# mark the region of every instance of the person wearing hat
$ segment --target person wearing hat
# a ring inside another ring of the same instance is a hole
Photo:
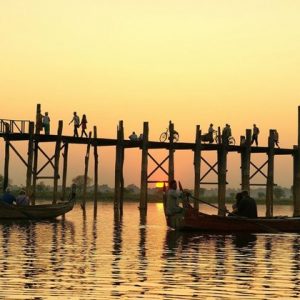
[[[26,194],[25,190],[21,189],[18,196],[16,198],[16,204],[20,206],[25,206],[29,205],[29,199],[27,195]]]
[[[4,202],[11,205],[15,202],[16,202],[16,200],[15,196],[11,194],[11,191],[9,187],[7,187],[1,199]]]

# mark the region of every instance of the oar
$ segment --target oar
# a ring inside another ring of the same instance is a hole
[[[241,216],[235,214],[231,212],[231,215],[238,218],[243,220],[245,221],[252,222],[259,226],[265,230],[270,233],[279,233],[281,232],[276,229],[267,225],[259,223],[258,221],[255,221],[255,219],[247,220],[249,218]],[[223,211],[221,212],[230,213],[227,209],[220,208],[210,203],[195,197],[191,195],[189,196],[195,200],[199,201],[217,209]],[[182,187],[180,182],[179,181],[179,186],[181,190],[182,191],[183,191]]]

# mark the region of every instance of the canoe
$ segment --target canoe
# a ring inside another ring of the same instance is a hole
[[[53,219],[57,217],[65,214],[73,209],[75,202],[75,190],[73,187],[68,201],[62,202],[55,204],[44,204],[38,205],[20,206],[7,204],[1,201],[0,202],[0,220],[23,220],[25,219],[30,220],[34,220]]]
[[[225,217],[216,215],[210,215],[202,213],[191,207],[184,208],[184,212],[170,216],[166,216],[167,225],[171,228],[176,230],[197,231],[213,233],[268,233],[291,232],[300,232],[300,217],[274,217],[270,218],[264,217],[260,217],[252,219],[236,216]]]

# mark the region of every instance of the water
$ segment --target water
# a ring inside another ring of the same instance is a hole
[[[124,207],[124,217],[121,224],[114,222],[112,204],[99,204],[98,219],[93,219],[92,205],[88,205],[85,218],[79,206],[69,213],[64,221],[60,219],[55,222],[34,222],[22,224],[1,224],[0,249],[0,299],[268,299],[272,298],[285,299],[298,298],[300,293],[300,234],[288,234],[228,235],[183,234],[173,231],[167,230],[164,219],[162,206],[158,204],[149,204],[147,221],[141,223],[136,203],[126,203]],[[287,215],[291,213],[291,206],[278,206],[275,210],[277,214]]]

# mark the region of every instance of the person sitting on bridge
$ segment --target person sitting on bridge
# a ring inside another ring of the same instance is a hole
[[[10,193],[12,192],[11,191],[9,187],[7,187],[5,191],[5,192],[1,198],[1,200],[7,204],[10,204],[11,205],[15,203],[16,201],[16,199],[14,195]]]
[[[138,137],[136,133],[135,132],[134,130],[130,136],[129,135],[129,140],[133,141],[137,141],[138,139]]]
[[[274,130],[274,142],[277,147],[280,148],[279,143],[279,135],[277,130]]]
[[[250,197],[248,192],[246,191],[242,191],[241,193],[237,193],[236,198],[236,202],[234,206],[233,207],[233,212],[229,215],[233,216],[235,215],[250,218],[257,218],[257,208],[256,201],[252,198]]]

